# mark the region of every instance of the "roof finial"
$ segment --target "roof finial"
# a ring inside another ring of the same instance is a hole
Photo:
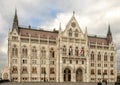
[[[73,17],[75,15],[75,11],[73,11]]]

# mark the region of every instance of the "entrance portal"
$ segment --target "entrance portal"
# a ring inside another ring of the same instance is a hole
[[[68,68],[67,67],[64,71],[64,81],[67,82],[71,81],[71,70]]]
[[[76,82],[82,82],[83,80],[83,73],[81,69],[79,69],[81,68],[77,69],[76,74]]]

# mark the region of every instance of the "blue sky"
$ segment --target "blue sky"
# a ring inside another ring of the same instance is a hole
[[[42,28],[48,30],[50,30],[54,28],[58,29],[59,28],[59,24],[61,21],[62,29],[63,30],[64,30],[67,23],[71,17],[72,16],[72,12],[75,11],[75,15],[80,26],[83,32],[84,32],[86,26],[87,26],[89,35],[90,34],[97,34],[101,36],[106,36],[108,23],[109,25],[110,23],[113,36],[113,39],[116,44],[117,48],[117,57],[118,57],[117,61],[120,61],[120,38],[119,40],[120,34],[120,4],[119,6],[120,0],[0,0],[0,72],[7,64],[7,39],[9,28],[12,29],[13,18],[14,16],[15,8],[17,8],[18,15],[19,21],[19,25],[22,26],[26,26],[31,25],[34,29],[38,29]],[[120,70],[120,65],[118,62],[118,67]]]

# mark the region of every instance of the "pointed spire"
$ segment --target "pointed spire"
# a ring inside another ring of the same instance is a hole
[[[17,32],[18,30],[18,18],[17,13],[17,9],[15,9],[15,13],[13,21],[13,25],[12,30],[15,29],[16,29]]]
[[[14,24],[16,22],[18,26],[18,18],[17,13],[17,9],[15,9],[15,13],[14,20]]]
[[[108,26],[108,31],[107,35],[111,35],[110,24]]]

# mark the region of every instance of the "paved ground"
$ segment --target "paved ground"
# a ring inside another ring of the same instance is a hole
[[[7,83],[0,83],[0,85],[97,85],[97,83],[19,83],[13,82],[9,82]],[[109,83],[106,85],[114,85],[114,83]]]

